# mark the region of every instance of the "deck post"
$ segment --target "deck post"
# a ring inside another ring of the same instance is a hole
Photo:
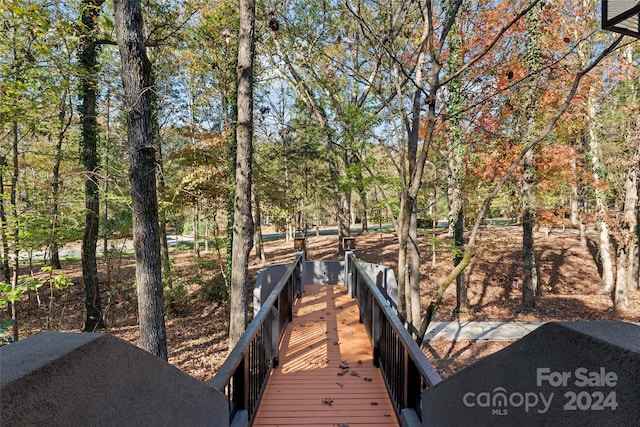
[[[372,334],[373,362],[373,367],[379,367],[380,365],[379,361],[380,357],[380,342],[382,334],[382,314],[380,306],[376,303],[374,298],[372,298],[372,302],[373,302],[371,307],[372,311]]]
[[[295,273],[289,280],[287,296],[288,300],[287,315],[287,322],[291,322],[293,318],[293,305],[295,301],[296,293],[296,284]]]
[[[248,367],[248,357],[246,354],[242,359],[237,370],[233,373],[232,392],[232,396],[231,400],[236,402],[236,406],[233,410],[248,410],[249,391],[247,386],[249,370]]]
[[[277,368],[279,361],[279,336],[280,338],[279,316],[278,309],[272,306],[270,313],[268,324],[265,329],[267,335],[266,339],[267,345],[270,345],[269,351],[269,355],[271,359],[273,364],[273,368]]]
[[[304,267],[306,260],[305,251],[300,251],[295,253],[296,259],[300,256],[300,261],[299,266],[296,276],[297,283],[296,290],[298,298],[302,296],[304,291],[304,283],[303,279],[304,275]]]
[[[422,391],[420,375],[414,360],[408,357],[408,351],[407,354],[407,365],[406,369],[407,375],[406,391],[407,401],[405,407],[417,411],[421,410],[420,400]]]
[[[409,353],[406,348],[403,348],[403,358],[402,362],[403,366],[403,374],[402,385],[403,389],[402,394],[403,398],[401,403],[401,408],[409,408],[417,411],[421,410],[419,401],[421,397],[421,386],[420,375],[416,365],[409,356]]]
[[[355,295],[355,291],[353,281],[353,276],[351,266],[351,259],[354,255],[354,252],[350,251],[345,251],[345,278],[347,287],[348,295],[353,298]]]

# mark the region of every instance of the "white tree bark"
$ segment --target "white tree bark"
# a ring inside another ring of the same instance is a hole
[[[594,88],[590,88],[587,104],[588,134],[589,154],[591,158],[592,173],[594,178],[594,183],[596,203],[597,225],[599,232],[599,245],[600,261],[602,265],[602,272],[601,293],[609,294],[613,291],[614,281],[614,270],[611,249],[609,228],[607,224],[607,208],[605,204],[605,196],[600,186],[601,174],[601,164],[599,140],[596,131],[596,113]]]

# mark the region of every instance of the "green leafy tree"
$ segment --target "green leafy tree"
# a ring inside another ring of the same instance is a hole
[[[18,287],[19,275],[19,253],[25,246],[21,241],[21,218],[24,212],[30,212],[33,207],[29,194],[35,183],[29,184],[22,159],[33,159],[32,155],[37,139],[43,135],[52,135],[46,128],[51,110],[48,104],[55,98],[46,90],[49,75],[54,74],[48,71],[54,64],[55,53],[60,53],[53,44],[47,42],[49,36],[55,33],[51,11],[46,3],[14,1],[3,3],[1,7],[4,28],[0,40],[0,93],[2,97],[0,104],[0,137],[2,141],[0,155],[3,170],[10,178],[2,183],[2,211],[0,217],[2,221],[3,255],[4,278],[11,276],[11,283],[14,288]],[[18,340],[18,326],[13,322],[13,339]],[[11,315],[15,320],[16,312],[16,302],[12,301]],[[7,258],[11,252],[13,259],[13,265],[9,265]],[[8,208],[3,204],[8,200]]]
[[[317,134],[323,144],[332,186],[333,208],[338,224],[338,255],[343,254],[342,239],[350,235],[352,193],[357,184],[353,181],[357,176],[349,173],[350,168],[360,153],[369,132],[375,125],[376,116],[372,109],[371,101],[379,64],[376,59],[367,57],[368,39],[360,39],[360,28],[356,20],[350,19],[353,12],[348,4],[329,4],[312,1],[289,5],[290,9],[284,10],[280,5],[266,4],[261,24],[269,31],[268,45],[269,61],[278,71],[278,75],[294,92],[297,98],[296,107],[300,109],[300,116],[307,116],[305,127],[321,131]]]
[[[640,103],[637,66],[638,60],[638,52],[633,45],[627,45],[617,56],[614,61],[619,71],[610,75],[612,88],[607,100],[603,103],[600,118],[602,124],[598,133],[593,135],[592,146],[593,165],[598,174],[598,185],[595,189],[602,203],[606,203],[605,229],[610,235],[615,251],[612,256],[615,261],[615,278],[612,288],[603,290],[611,292],[613,303],[616,310],[623,312],[629,309],[628,291],[637,284],[638,278],[634,276],[635,248],[637,235],[638,189],[640,154],[640,138],[638,138],[640,126],[637,115],[630,113],[637,110]]]

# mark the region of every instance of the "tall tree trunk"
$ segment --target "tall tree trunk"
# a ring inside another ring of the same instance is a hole
[[[523,261],[522,273],[523,303],[523,308],[529,310],[535,308],[535,295],[537,291],[537,271],[534,238],[535,211],[533,199],[533,190],[535,171],[534,155],[533,150],[530,150],[525,157],[523,163],[523,180],[522,185],[523,207],[523,218],[522,222],[523,232],[523,251],[522,255]]]
[[[596,223],[599,233],[599,254],[602,270],[601,293],[606,294],[611,294],[614,286],[614,272],[609,229],[607,221],[607,208],[601,183],[602,169],[603,168],[600,155],[600,144],[596,129],[597,125],[597,119],[595,103],[595,88],[591,87],[587,99],[588,134],[589,154],[594,182],[594,188],[596,207]]]
[[[628,298],[628,291],[631,286],[629,282],[630,275],[628,270],[634,266],[630,262],[634,247],[633,242],[636,236],[638,199],[638,176],[640,172],[640,138],[633,137],[635,144],[627,173],[625,184],[625,197],[622,214],[621,228],[617,234],[617,251],[616,274],[616,281],[614,293],[614,305],[617,311],[626,311],[629,305]],[[640,132],[640,116],[637,125],[638,132]]]
[[[253,70],[254,50],[255,0],[239,0],[240,22],[238,44],[237,81],[237,102],[238,112],[236,132],[237,149],[236,162],[236,178],[233,237],[233,257],[231,277],[229,347],[233,348],[246,329],[247,315],[247,294],[249,279],[248,262],[253,243],[254,228],[251,205],[252,174],[253,106]]]
[[[636,290],[640,290],[640,206],[636,208],[636,226],[635,247],[635,251],[631,255],[632,259],[631,263],[632,265],[631,270],[631,289]],[[640,205],[640,179],[637,179],[637,196],[638,202]]]
[[[626,185],[625,210],[624,214],[626,231],[629,233],[628,264],[628,272],[627,283],[630,290],[638,289],[640,269],[640,167],[640,116],[637,116],[634,130],[633,128],[628,136],[628,141],[635,141],[635,155],[631,160],[631,164],[628,173]],[[634,65],[632,46],[627,46],[625,50],[625,57],[628,67],[627,77],[631,84],[632,102],[637,107],[640,101],[640,88],[638,84],[639,73]]]
[[[523,236],[522,295],[522,301],[524,310],[532,310],[535,306],[535,296],[539,291],[536,256],[533,233],[536,213],[534,195],[536,178],[535,161],[535,149],[530,149],[525,155],[523,161],[522,193],[523,203]],[[535,6],[526,17],[527,31],[528,36],[524,54],[524,58],[528,73],[533,76],[526,91],[525,107],[523,111],[524,139],[527,143],[534,139],[535,125],[535,116],[537,107],[538,87],[539,74],[542,68],[541,47],[541,30],[542,10],[541,6]]]
[[[171,265],[169,253],[168,237],[166,215],[159,215],[160,219],[159,224],[159,229],[161,245],[161,255],[163,267],[163,275],[168,277],[171,273]],[[158,186],[164,186],[164,178],[158,182]]]
[[[361,227],[363,233],[368,232],[369,227],[368,206],[367,195],[366,191],[363,187],[359,192],[359,194],[362,205]]]
[[[146,54],[143,38],[143,21],[140,0],[115,0],[115,25],[122,66],[122,78],[125,91],[125,100],[124,105],[127,116],[130,165],[129,175],[131,184],[134,228],[133,236],[136,261],[136,275],[141,343],[144,349],[164,360],[168,359],[164,317],[162,271],[162,261],[160,253],[159,221],[156,182],[156,150],[153,144],[150,93],[150,81],[151,65]]]
[[[570,214],[570,222],[573,227],[578,229],[580,247],[587,247],[586,225],[580,212],[582,201],[580,194],[580,181],[577,170],[577,162],[575,158],[571,162],[572,174],[574,177],[574,181],[571,185]],[[578,143],[580,146],[579,150],[584,153],[584,140],[582,137]]]
[[[464,214],[462,204],[461,202],[459,209],[455,214],[455,220],[454,235],[453,237],[455,250],[454,261],[454,266],[458,266],[462,260],[464,255],[464,248],[465,244],[464,239]],[[456,312],[461,313],[467,313],[469,309],[466,280],[466,276],[463,270],[456,278]]]
[[[463,164],[461,138],[454,138],[452,134],[451,141],[456,140],[456,145],[451,147],[448,164],[448,192],[447,192],[449,204],[449,225],[453,239],[454,247],[454,254],[453,258],[454,266],[457,266],[461,261],[465,251],[464,232],[464,209],[463,196],[461,187],[463,174],[462,170]],[[465,275],[462,271],[456,278],[456,311],[464,313],[469,310]]]
[[[204,246],[205,252],[209,252],[209,237],[210,233],[209,222],[209,217],[205,215],[205,221],[204,240]]]
[[[408,325],[417,331],[421,317],[413,319],[412,289],[419,288],[420,272],[411,267],[416,264],[413,257],[418,256],[420,252],[411,247],[413,237],[417,236],[417,220],[413,221],[417,207],[417,191],[413,192],[411,186],[416,175],[421,175],[422,171],[418,171],[417,160],[420,121],[419,106],[421,105],[422,93],[420,89],[416,89],[413,96],[413,117],[405,119],[407,131],[406,147],[407,171],[408,180],[402,194],[399,218],[400,231],[398,237],[400,249],[398,270],[399,274],[398,288],[404,290],[405,301],[406,319]],[[422,75],[418,72],[417,84],[418,88],[422,82]],[[420,54],[419,64],[424,61],[424,54]]]
[[[20,241],[18,222],[19,219],[17,201],[17,189],[19,177],[19,161],[18,152],[19,134],[18,123],[14,120],[12,125],[12,173],[10,197],[11,214],[13,218],[13,274],[11,279],[12,291],[18,287],[19,271],[19,239]],[[12,330],[12,335],[14,342],[19,339],[17,316],[17,305],[16,301],[11,301],[10,305],[11,317],[13,321]]]
[[[611,294],[614,286],[614,270],[609,229],[609,227],[605,219],[606,217],[606,208],[604,205],[603,200],[598,197],[597,193],[601,192],[600,190],[596,190],[597,210],[597,220],[599,240],[599,254],[602,270],[601,293],[604,294]]]
[[[418,239],[417,212],[417,202],[414,202],[414,209],[411,213],[409,236],[409,240],[407,246],[407,250],[410,262],[409,261],[408,280],[410,297],[408,301],[410,305],[407,306],[407,311],[411,313],[410,320],[412,334],[416,337],[419,329],[421,318],[420,280],[420,257],[421,257]]]
[[[578,182],[576,179],[571,185],[570,211],[570,222],[571,226],[575,228],[579,228],[581,224],[580,222],[579,207],[579,193]],[[571,162],[572,171],[575,176],[576,166],[576,162],[574,158]]]
[[[0,269],[2,272],[2,280],[6,283],[11,283],[11,270],[9,262],[9,255],[8,232],[7,218],[4,201],[5,200],[4,193],[5,192],[4,185],[4,172],[7,165],[7,161],[6,157],[2,156],[0,158],[0,239],[2,242],[2,252],[0,260]]]
[[[447,191],[449,210],[449,226],[454,245],[454,266],[460,265],[465,249],[464,236],[464,204],[462,188],[465,179],[464,160],[464,153],[465,149],[462,131],[460,123],[461,119],[460,115],[464,108],[464,96],[462,92],[460,78],[451,80],[447,85],[450,95],[447,105],[447,110],[449,114],[449,136],[447,146],[449,155],[447,165]],[[454,23],[450,33],[450,40],[451,50],[449,60],[451,70],[455,73],[462,64],[460,48],[463,41],[459,26]],[[456,311],[465,313],[469,310],[465,274],[463,270],[456,278]]]
[[[264,264],[266,261],[266,256],[263,242],[262,229],[261,231],[262,219],[261,206],[259,194],[255,190],[253,191],[255,216],[254,220],[255,224],[255,235],[254,242],[256,250],[256,256],[259,261]]]
[[[397,280],[398,290],[397,313],[402,320],[407,320],[411,316],[410,311],[410,301],[408,305],[407,300],[411,295],[407,296],[408,280],[408,263],[407,242],[409,234],[410,218],[410,214],[405,213],[405,207],[407,203],[403,200],[407,195],[403,193],[400,200],[400,211],[398,215],[398,221],[399,229],[397,233],[399,242],[398,259],[398,273]]]
[[[334,186],[333,202],[335,211],[338,230],[338,245],[336,253],[339,258],[345,255],[343,244],[344,238],[350,236],[350,193],[342,189],[339,183],[340,177],[338,162],[335,158],[335,155],[332,155],[329,161],[329,167],[331,179]]]
[[[229,278],[226,284],[230,289],[231,285],[230,277],[233,265],[233,247],[234,217],[235,195],[235,188],[236,164],[235,160],[237,155],[237,147],[236,136],[234,134],[229,145],[229,154],[227,167],[229,175],[228,189],[225,202],[226,216],[226,235],[227,239],[226,244],[226,270],[228,274],[225,276]],[[234,99],[234,117],[237,117],[237,106]]]
[[[412,227],[417,227],[417,221],[412,223],[411,214],[415,211],[417,198],[422,185],[422,178],[431,140],[435,132],[436,120],[436,105],[437,93],[441,85],[439,80],[440,66],[437,62],[432,63],[431,76],[428,91],[423,86],[423,76],[422,72],[426,59],[426,52],[420,51],[417,58],[415,79],[413,83],[414,90],[412,96],[411,110],[410,114],[403,110],[403,119],[407,135],[406,159],[408,167],[403,177],[403,187],[400,200],[400,212],[397,223],[400,252],[398,267],[398,290],[405,289],[405,297],[408,293],[411,299],[412,290],[419,290],[420,275],[418,270],[406,275],[401,273],[403,252],[407,256],[419,256],[419,251],[409,252],[410,236],[416,236],[417,232],[411,231]],[[422,10],[423,15],[421,43],[426,42],[430,29],[430,25],[427,8]],[[400,84],[400,73],[396,65],[394,69],[395,86],[400,99],[402,98],[402,88]],[[410,319],[414,331],[419,331],[421,326],[421,317]],[[405,268],[420,260],[404,259]],[[421,133],[421,129],[424,133],[421,150],[418,156],[418,147]],[[413,302],[408,302],[406,309],[411,310]],[[423,104],[423,92],[429,96],[425,95],[425,104]],[[412,282],[406,284],[404,277]],[[421,113],[426,109],[426,114]]]
[[[628,276],[629,261],[628,242],[618,242],[618,245],[616,255],[616,278],[613,296],[614,309],[619,312],[624,312],[629,309],[628,291],[629,289]]]
[[[336,179],[336,186],[338,189],[340,208],[338,211],[338,220],[339,234],[340,236],[338,254],[340,256],[344,256],[344,237],[351,237],[351,211],[352,193],[350,188],[340,188],[339,179]],[[351,163],[348,150],[345,148],[342,154],[342,158],[345,171],[349,169]]]
[[[363,178],[362,173],[362,166],[358,164],[357,173],[355,179],[355,187],[360,200],[362,205],[361,222],[361,229],[363,233],[368,231],[368,208],[367,191],[365,187]],[[356,163],[361,163],[360,156],[356,155],[353,161]]]
[[[61,269],[59,253],[58,230],[59,196],[60,181],[59,178],[59,172],[62,154],[62,146],[67,130],[71,126],[72,113],[67,115],[67,106],[68,90],[66,90],[60,104],[59,119],[59,123],[60,129],[58,133],[56,142],[51,186],[52,190],[51,215],[51,265],[53,269]]]
[[[111,120],[111,87],[107,87],[106,104],[106,117],[105,136],[103,164],[103,193],[105,197],[103,199],[103,206],[102,219],[104,226],[102,238],[103,253],[106,269],[106,282],[108,285],[111,281],[111,259],[109,251],[109,243],[110,231],[107,225],[109,221],[109,199],[108,195],[110,187],[110,175],[108,166],[110,160],[109,155],[111,136],[111,130],[110,126]]]
[[[164,174],[164,170],[163,143],[159,115],[160,109],[157,91],[153,90],[151,94],[152,122],[152,137],[155,142],[157,153],[158,172],[157,179],[158,198],[161,199],[162,194],[166,187],[166,182]],[[161,253],[163,269],[163,277],[169,278],[171,274],[171,265],[169,253],[167,230],[167,226],[166,209],[160,209],[159,214],[159,229],[161,245]],[[152,69],[150,86],[155,87],[155,74]]]
[[[192,209],[192,226],[193,230],[192,234],[193,240],[193,252],[196,257],[200,257],[200,236],[199,231],[200,225],[199,202],[199,198],[196,196],[194,200],[194,205]]]
[[[350,189],[344,189],[341,196],[342,210],[342,220],[341,225],[344,229],[344,237],[351,237],[352,211],[352,193]]]
[[[103,321],[98,277],[96,251],[99,229],[99,192],[97,179],[99,164],[99,158],[97,150],[98,138],[98,126],[96,112],[98,77],[98,46],[95,41],[95,27],[100,11],[102,0],[84,0],[82,4],[81,19],[83,23],[83,31],[81,35],[82,47],[80,54],[80,62],[82,71],[80,79],[80,93],[82,104],[80,113],[81,129],[81,157],[84,170],[85,216],[85,221],[81,252],[84,288],[85,288],[85,319],[83,331],[92,332],[105,326]]]
[[[437,209],[436,209],[438,193],[437,192],[438,190],[436,185],[434,185],[432,198],[429,207],[429,213],[431,224],[431,233],[429,238],[430,242],[431,256],[431,264],[434,269],[437,265],[437,246],[436,229],[438,220],[437,217]]]
[[[316,236],[320,236],[320,220],[321,222],[320,213],[317,192],[314,192],[314,203],[315,223],[315,234]]]
[[[636,290],[640,290],[640,205],[636,208],[636,225],[635,248],[634,252],[631,255],[632,259],[631,264],[631,289]],[[637,181],[637,198],[639,205],[640,203],[640,178]],[[638,131],[640,133],[640,127]]]

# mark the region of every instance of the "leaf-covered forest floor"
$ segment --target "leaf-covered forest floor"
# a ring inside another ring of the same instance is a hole
[[[542,295],[538,297],[536,311],[524,312],[520,309],[521,295],[520,265],[521,233],[519,229],[490,228],[482,231],[476,256],[467,270],[470,312],[459,317],[463,321],[551,321],[574,320],[613,320],[640,321],[640,291],[630,291],[630,310],[624,314],[614,312],[610,296],[599,294],[596,236],[590,234],[587,247],[580,247],[577,234],[570,233],[551,233],[548,239],[543,232],[536,232],[536,246],[539,262]],[[197,259],[190,250],[171,251],[174,302],[167,310],[167,337],[170,363],[202,381],[210,381],[227,354],[228,309],[218,296],[220,277],[219,260],[224,260],[224,254],[215,250],[203,251]],[[77,331],[82,329],[84,308],[81,265],[79,261],[63,262],[64,272],[75,284],[62,291],[41,287],[37,295],[33,292],[17,305],[21,339],[42,330]],[[139,343],[135,281],[135,263],[132,255],[114,256],[108,264],[103,260],[99,263],[103,310],[108,332],[135,344]],[[448,376],[465,366],[504,347],[507,342],[467,341],[454,342],[438,339],[423,345],[423,350],[442,376]],[[427,307],[439,281],[452,269],[451,251],[446,234],[428,231],[420,238],[424,261],[422,268],[422,306]],[[359,259],[396,268],[398,247],[394,233],[372,232],[356,235],[356,254]],[[307,260],[335,259],[337,236],[318,236],[307,238]],[[293,243],[280,240],[265,243],[266,264],[289,262],[294,258]],[[436,321],[454,321],[455,289],[452,285],[446,292],[443,306],[437,313]],[[251,271],[254,279],[262,265],[252,254]],[[435,266],[431,261],[435,246]]]

